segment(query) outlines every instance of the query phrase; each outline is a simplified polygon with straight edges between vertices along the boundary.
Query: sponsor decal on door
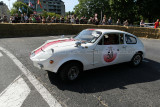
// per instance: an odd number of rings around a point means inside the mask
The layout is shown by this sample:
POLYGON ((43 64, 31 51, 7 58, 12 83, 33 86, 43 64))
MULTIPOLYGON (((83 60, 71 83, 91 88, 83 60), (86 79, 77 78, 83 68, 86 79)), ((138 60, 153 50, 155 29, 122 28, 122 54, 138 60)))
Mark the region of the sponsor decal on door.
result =
POLYGON ((108 63, 115 61, 116 58, 117 60, 118 54, 117 49, 118 51, 118 49, 114 47, 106 47, 103 52, 103 60, 108 63))

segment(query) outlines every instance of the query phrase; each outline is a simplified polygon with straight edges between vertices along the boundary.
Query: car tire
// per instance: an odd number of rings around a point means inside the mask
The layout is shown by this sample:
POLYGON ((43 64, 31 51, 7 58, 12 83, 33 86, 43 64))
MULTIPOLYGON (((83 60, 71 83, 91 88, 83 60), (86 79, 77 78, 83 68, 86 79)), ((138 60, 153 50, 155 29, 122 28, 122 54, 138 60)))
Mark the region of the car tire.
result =
POLYGON ((82 67, 77 63, 68 63, 64 65, 60 71, 60 76, 63 82, 70 82, 75 80, 79 77, 81 70, 82 72, 82 67))
POLYGON ((142 54, 138 53, 134 55, 131 61, 131 65, 135 67, 140 65, 142 61, 142 54))

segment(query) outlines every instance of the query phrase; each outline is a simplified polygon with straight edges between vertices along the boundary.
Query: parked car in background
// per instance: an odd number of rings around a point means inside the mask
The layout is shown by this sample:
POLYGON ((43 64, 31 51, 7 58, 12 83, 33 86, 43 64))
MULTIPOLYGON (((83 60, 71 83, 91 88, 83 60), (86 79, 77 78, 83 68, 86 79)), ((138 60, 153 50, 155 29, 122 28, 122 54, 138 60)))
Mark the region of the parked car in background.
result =
POLYGON ((63 81, 72 81, 76 79, 82 71, 88 70, 101 67, 117 64, 125 62, 130 62, 133 66, 137 66, 140 65, 145 54, 144 46, 140 39, 138 39, 135 35, 125 32, 117 30, 105 29, 86 29, 81 32, 76 36, 72 39, 73 38, 63 38, 55 40, 50 40, 45 43, 41 46, 33 51, 31 54, 30 58, 33 62, 35 66, 41 69, 49 71, 56 73, 60 76, 63 81))
POLYGON ((144 27, 154 28, 155 24, 153 23, 145 23, 145 26, 144 27))

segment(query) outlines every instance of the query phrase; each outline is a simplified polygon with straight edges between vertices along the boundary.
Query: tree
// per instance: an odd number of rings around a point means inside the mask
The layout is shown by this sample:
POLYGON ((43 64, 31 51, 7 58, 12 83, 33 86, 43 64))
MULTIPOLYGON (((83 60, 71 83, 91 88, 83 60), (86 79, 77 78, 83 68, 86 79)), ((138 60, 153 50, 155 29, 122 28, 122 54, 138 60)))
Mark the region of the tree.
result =
POLYGON ((97 13, 100 19, 101 14, 101 10, 104 16, 105 14, 107 17, 111 16, 114 20, 121 19, 121 21, 123 21, 127 19, 130 23, 134 24, 133 23, 138 21, 139 24, 140 19, 147 19, 150 21, 148 22, 153 22, 154 19, 154 21, 158 18, 160 18, 160 14, 157 13, 160 11, 160 0, 79 0, 79 4, 75 6, 74 11, 75 9, 75 14, 80 17, 85 16, 88 18, 94 16, 95 13, 97 13))
POLYGON ((18 1, 20 2, 15 2, 13 5, 13 7, 10 12, 11 12, 11 15, 18 13, 20 16, 21 12, 19 12, 19 7, 22 11, 22 13, 28 13, 28 15, 33 14, 33 10, 26 4, 22 2, 18 1))
POLYGON ((79 0, 79 4, 75 6, 74 11, 75 9, 75 14, 80 17, 85 16, 88 18, 92 16, 94 16, 95 12, 96 14, 97 12, 99 19, 101 15, 101 10, 103 14, 108 14, 110 11, 109 4, 108 0, 79 0))
POLYGON ((157 13, 160 11, 160 0, 136 0, 137 4, 136 4, 138 7, 138 14, 143 15, 141 16, 145 19, 148 19, 150 23, 151 22, 155 21, 155 20, 160 18, 160 14, 157 13))
POLYGON ((119 19, 118 18, 122 20, 120 21, 125 21, 126 19, 130 21, 129 22, 133 24, 133 22, 134 22, 140 19, 140 16, 138 15, 136 1, 134 0, 109 0, 109 4, 111 11, 111 16, 115 18, 115 19, 119 19))
POLYGON ((59 18, 61 17, 59 16, 61 15, 50 12, 43 11, 43 13, 39 15, 45 16, 43 17, 47 18, 48 16, 53 17, 53 16, 59 18))
POLYGON ((65 13, 66 16, 70 15, 74 15, 76 13, 73 11, 69 12, 71 11, 65 13))

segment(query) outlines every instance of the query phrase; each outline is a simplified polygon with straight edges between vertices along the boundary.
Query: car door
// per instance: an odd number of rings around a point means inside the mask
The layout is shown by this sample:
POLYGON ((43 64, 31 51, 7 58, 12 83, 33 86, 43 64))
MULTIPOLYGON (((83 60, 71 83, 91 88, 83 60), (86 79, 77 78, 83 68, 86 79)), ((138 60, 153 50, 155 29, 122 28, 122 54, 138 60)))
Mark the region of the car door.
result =
POLYGON ((127 61, 131 61, 131 60, 133 57, 136 51, 136 47, 137 41, 136 37, 133 36, 129 34, 125 34, 125 41, 126 47, 125 46, 126 50, 127 55, 126 53, 127 61))
POLYGON ((95 67, 99 67, 115 64, 119 63, 124 62, 126 61, 124 53, 126 52, 126 44, 124 44, 124 34, 122 33, 107 33, 105 34, 104 34, 101 40, 100 40, 95 48, 94 53, 94 65, 95 67))

